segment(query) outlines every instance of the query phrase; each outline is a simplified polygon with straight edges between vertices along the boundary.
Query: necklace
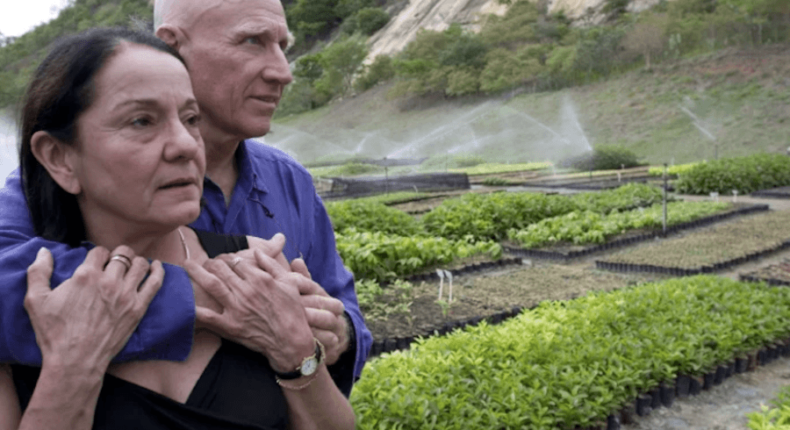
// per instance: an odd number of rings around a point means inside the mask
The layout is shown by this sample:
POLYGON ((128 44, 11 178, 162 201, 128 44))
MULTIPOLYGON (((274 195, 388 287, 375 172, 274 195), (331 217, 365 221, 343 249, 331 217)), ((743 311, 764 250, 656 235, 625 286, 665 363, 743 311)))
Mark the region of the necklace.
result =
POLYGON ((184 249, 186 257, 186 261, 190 259, 190 253, 186 243, 185 238, 180 228, 180 227, 177 229, 180 237, 180 239, 184 249))

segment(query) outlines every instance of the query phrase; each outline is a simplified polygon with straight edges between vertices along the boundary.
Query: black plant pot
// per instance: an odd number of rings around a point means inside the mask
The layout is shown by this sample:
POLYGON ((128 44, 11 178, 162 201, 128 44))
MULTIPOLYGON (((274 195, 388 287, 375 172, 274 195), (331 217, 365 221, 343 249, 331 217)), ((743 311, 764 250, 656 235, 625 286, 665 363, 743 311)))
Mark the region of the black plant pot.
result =
POLYGON ((727 368, 725 365, 721 365, 717 367, 715 371, 713 384, 715 385, 719 385, 725 380, 727 372, 727 368))
POLYGON ((641 417, 649 415, 652 410, 651 403, 652 405, 652 397, 648 394, 644 394, 637 397, 635 404, 636 410, 636 414, 641 417))
POLYGON ((726 365, 726 369, 725 378, 729 378, 735 374, 735 362, 734 360, 730 360, 726 365))
POLYGON ((650 391, 651 401, 651 408, 654 410, 659 409, 662 405, 660 391, 660 387, 657 387, 650 391))
POLYGON ((606 430, 620 430, 621 426, 620 418, 619 415, 615 414, 610 414, 607 418, 606 430))
POLYGON ((691 376, 689 384, 689 395, 695 396, 701 393, 703 384, 703 379, 699 377, 695 376, 691 376))
POLYGON ((400 350, 405 350, 409 349, 411 341, 413 338, 410 339, 409 337, 406 337, 402 338, 397 338, 397 349, 400 350))
POLYGON ((676 379, 676 393, 678 398, 683 398, 687 397, 690 393, 690 382, 691 378, 686 375, 678 375, 676 379))
POLYGON ((671 407, 674 401, 675 393, 675 386, 668 386, 663 384, 659 387, 660 391, 660 395, 661 403, 663 406, 668 408, 671 407))
POLYGON ((706 373, 705 373, 703 377, 703 390, 708 390, 714 386, 715 376, 716 372, 714 371, 710 371, 706 373))
POLYGON ((391 352, 396 350, 397 348, 397 343, 394 339, 388 338, 383 341, 383 345, 382 352, 391 352))
POLYGON ((377 356, 381 354, 382 350, 382 344, 380 341, 376 341, 372 343, 370 353, 371 356, 377 356))

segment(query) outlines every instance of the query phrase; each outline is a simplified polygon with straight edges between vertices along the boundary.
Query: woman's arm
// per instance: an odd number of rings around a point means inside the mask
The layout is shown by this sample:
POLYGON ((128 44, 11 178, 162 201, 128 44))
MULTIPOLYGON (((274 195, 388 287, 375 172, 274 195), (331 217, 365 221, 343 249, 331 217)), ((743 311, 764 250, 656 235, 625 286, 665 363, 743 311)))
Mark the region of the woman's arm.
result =
POLYGON ((336 429, 355 429, 355 418, 353 410, 348 400, 336 386, 324 364, 321 364, 314 380, 301 381, 310 377, 305 377, 291 381, 282 382, 291 388, 283 387, 283 392, 286 398, 289 410, 290 426, 292 430, 336 429))
POLYGON ((53 365, 45 365, 42 370, 32 398, 24 414, 22 413, 9 366, 0 364, 0 430, 55 430, 60 429, 89 430, 92 426, 95 408, 102 383, 102 375, 94 371, 81 371, 77 369, 60 367, 53 365))
MULTIPOLYGON (((134 257, 130 266, 110 260, 110 252, 103 248, 93 248, 73 276, 54 291, 49 286, 54 263, 51 254, 45 249, 40 250, 34 263, 28 268, 27 287, 24 305, 30 317, 36 340, 43 356, 41 372, 26 410, 22 413, 8 365, 4 365, 0 375, 0 430, 32 429, 91 429, 104 375, 111 360, 126 343, 161 286, 164 272, 160 263, 149 264, 144 258, 134 257)), ((118 247, 113 253, 134 256, 127 247, 118 247)))

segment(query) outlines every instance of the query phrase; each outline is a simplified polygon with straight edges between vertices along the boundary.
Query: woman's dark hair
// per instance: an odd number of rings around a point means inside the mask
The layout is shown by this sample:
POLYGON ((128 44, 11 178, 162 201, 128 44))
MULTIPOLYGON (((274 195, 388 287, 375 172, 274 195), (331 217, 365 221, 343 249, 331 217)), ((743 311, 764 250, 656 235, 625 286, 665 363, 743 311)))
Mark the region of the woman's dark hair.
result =
POLYGON ((120 28, 102 28, 91 30, 65 38, 56 43, 36 71, 32 78, 22 103, 21 118, 20 164, 22 184, 36 234, 46 239, 62 242, 75 246, 87 239, 84 222, 75 196, 62 189, 33 155, 31 144, 32 136, 39 131, 45 131, 66 145, 73 145, 77 138, 77 120, 93 103, 95 96, 95 76, 115 53, 120 43, 125 42, 147 46, 173 56, 186 66, 182 57, 171 47, 151 34, 120 28))

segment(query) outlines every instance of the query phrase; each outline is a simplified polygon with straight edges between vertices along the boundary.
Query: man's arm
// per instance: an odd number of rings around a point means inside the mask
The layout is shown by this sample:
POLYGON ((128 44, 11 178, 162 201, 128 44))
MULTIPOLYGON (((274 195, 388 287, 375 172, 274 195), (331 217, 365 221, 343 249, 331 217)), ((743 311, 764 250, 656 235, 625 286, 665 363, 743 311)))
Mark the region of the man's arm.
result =
MULTIPOLYGON (((41 366, 41 354, 27 313, 22 306, 27 286, 27 270, 40 248, 45 247, 52 253, 55 263, 52 279, 53 287, 72 277, 75 270, 85 259, 89 245, 77 248, 71 248, 64 244, 36 237, 22 188, 18 169, 7 178, 5 187, 0 192, 0 362, 9 362, 37 366, 41 366)), ((185 360, 191 350, 195 312, 194 297, 190 280, 183 270, 172 266, 167 266, 164 284, 152 302, 145 316, 123 350, 116 358, 117 362, 139 359, 185 360)))
MULTIPOLYGON (((364 322, 359 306, 354 286, 353 275, 344 266, 342 260, 337 252, 333 228, 331 222, 320 198, 316 194, 315 199, 314 228, 312 244, 304 260, 314 281, 320 285, 329 295, 342 301, 345 307, 345 311, 353 325, 354 333, 354 344, 350 344, 348 352, 353 352, 353 375, 355 380, 360 377, 372 343, 372 337, 364 322)), ((343 365, 346 357, 342 356, 337 365, 343 365)))

